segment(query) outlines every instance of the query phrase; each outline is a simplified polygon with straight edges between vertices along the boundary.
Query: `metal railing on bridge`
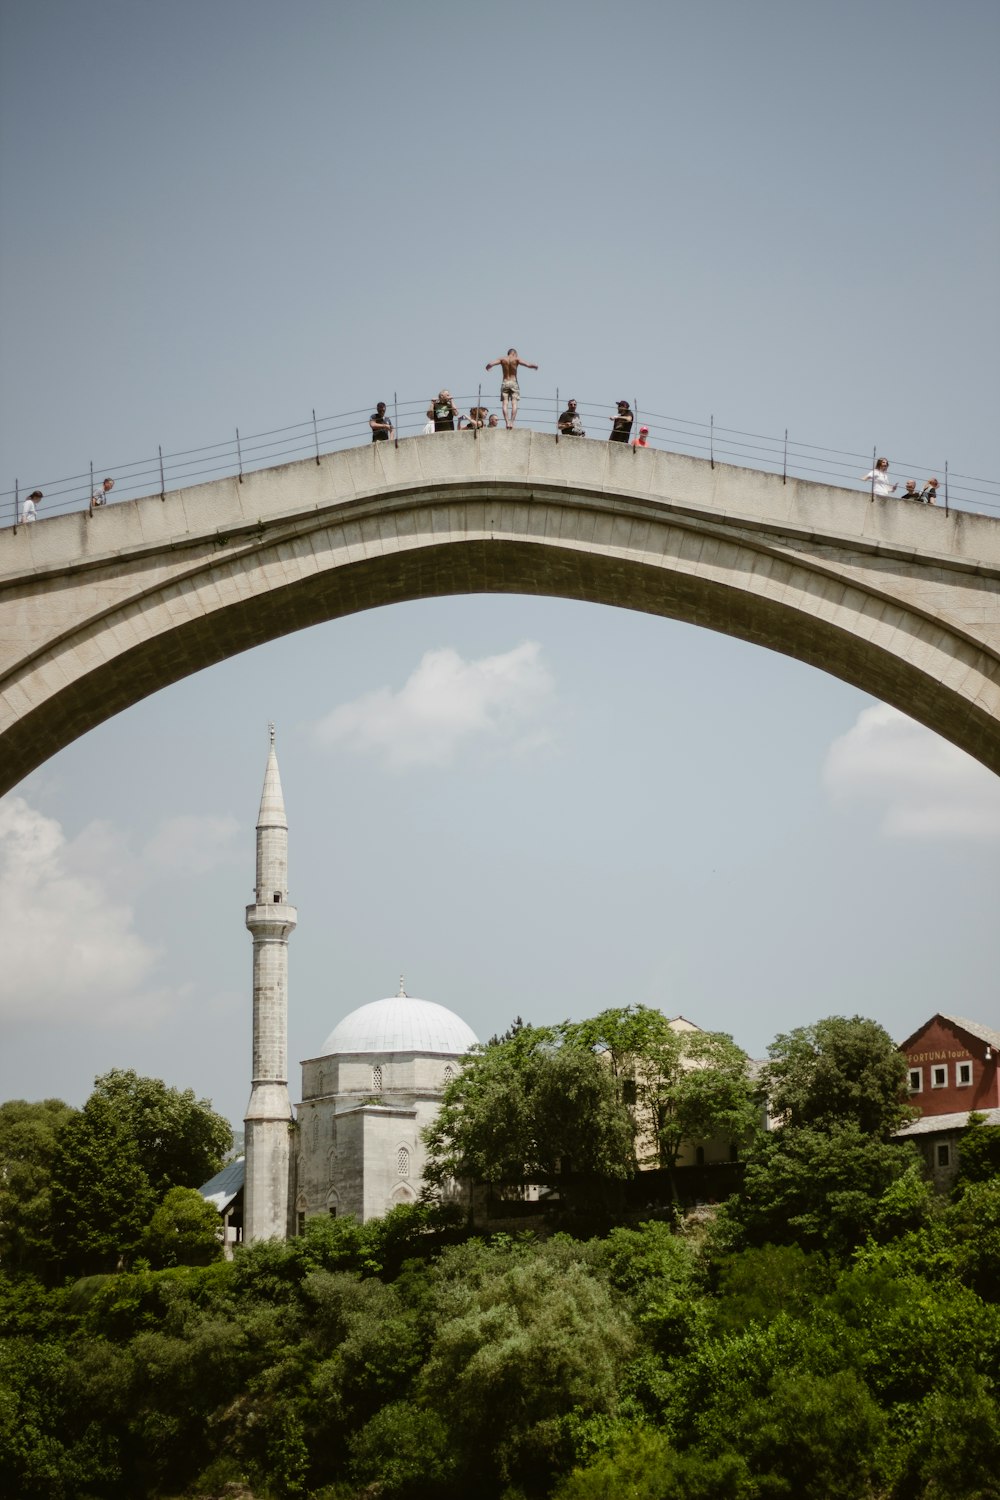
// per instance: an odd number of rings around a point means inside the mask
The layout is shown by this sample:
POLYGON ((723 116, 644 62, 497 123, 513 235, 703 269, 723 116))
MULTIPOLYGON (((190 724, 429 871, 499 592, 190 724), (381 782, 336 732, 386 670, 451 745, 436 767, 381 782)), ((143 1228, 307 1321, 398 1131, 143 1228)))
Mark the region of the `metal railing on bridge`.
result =
MULTIPOLYGON (((237 429, 220 442, 155 455, 125 463, 90 463, 84 472, 53 479, 20 481, 0 492, 0 526, 17 525, 23 500, 34 489, 42 490, 45 499, 37 519, 85 509, 106 476, 115 481, 108 503, 141 497, 162 496, 171 491, 227 475, 236 477, 298 459, 316 457, 371 441, 370 406, 319 418, 314 410, 307 420, 248 435, 237 429)), ((876 453, 834 449, 792 439, 787 431, 777 437, 733 428, 714 422, 654 413, 634 401, 632 437, 646 425, 651 447, 779 475, 825 483, 854 490, 867 488, 861 476, 872 468, 876 453)), ((1000 482, 953 471, 946 459, 893 459, 892 470, 901 496, 905 476, 915 478, 919 489, 932 476, 939 478, 938 506, 1000 514, 1000 482)), ((517 426, 558 435, 557 422, 565 403, 557 391, 553 397, 523 396, 518 413, 517 426)), ((394 401, 389 415, 397 441, 423 434, 428 422, 426 400, 394 401)), ((577 408, 587 440, 607 440, 615 405, 580 401, 577 408)), ((454 397, 460 412, 466 414, 484 401, 480 392, 454 397)), ((477 428, 468 431, 469 441, 476 439, 477 428)))

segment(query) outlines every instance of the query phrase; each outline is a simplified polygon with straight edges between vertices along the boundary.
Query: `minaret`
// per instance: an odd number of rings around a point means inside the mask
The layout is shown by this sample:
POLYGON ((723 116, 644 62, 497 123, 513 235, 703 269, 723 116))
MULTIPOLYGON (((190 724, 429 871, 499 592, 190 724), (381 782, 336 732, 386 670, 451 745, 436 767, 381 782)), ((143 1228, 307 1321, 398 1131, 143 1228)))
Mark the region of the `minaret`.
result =
POLYGON ((274 742, 275 730, 271 723, 269 751, 258 818, 256 840, 256 902, 246 908, 246 925, 253 937, 253 1069, 251 1094, 245 1120, 245 1172, 244 1239, 248 1241, 287 1237, 291 1109, 287 1085, 287 943, 297 920, 296 909, 288 903, 287 876, 288 831, 274 742))

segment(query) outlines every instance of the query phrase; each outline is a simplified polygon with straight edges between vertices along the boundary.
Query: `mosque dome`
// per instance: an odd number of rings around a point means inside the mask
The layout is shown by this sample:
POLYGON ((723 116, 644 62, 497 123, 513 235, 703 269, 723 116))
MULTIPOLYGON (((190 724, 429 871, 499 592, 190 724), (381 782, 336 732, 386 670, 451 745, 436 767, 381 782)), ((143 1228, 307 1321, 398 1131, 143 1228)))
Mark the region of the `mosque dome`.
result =
POLYGON ((320 1055, 345 1054, 380 1054, 417 1052, 461 1056, 479 1041, 470 1027, 456 1014, 439 1004, 400 994, 394 997, 368 1003, 348 1014, 326 1038, 320 1055))

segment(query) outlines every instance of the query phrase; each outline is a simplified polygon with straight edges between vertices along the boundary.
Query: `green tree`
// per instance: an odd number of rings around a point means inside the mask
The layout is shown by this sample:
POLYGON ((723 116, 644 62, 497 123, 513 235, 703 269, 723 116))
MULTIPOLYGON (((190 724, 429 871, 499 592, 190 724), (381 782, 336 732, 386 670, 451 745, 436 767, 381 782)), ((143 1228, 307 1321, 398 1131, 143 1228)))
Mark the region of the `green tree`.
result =
POLYGON ((141 1164, 137 1144, 123 1116, 106 1098, 94 1095, 59 1131, 52 1173, 52 1243, 56 1265, 75 1274, 113 1270, 135 1252, 157 1200, 141 1164))
POLYGON ((557 1182, 563 1197, 572 1197, 575 1183, 565 1175, 569 1165, 576 1181, 615 1183, 635 1174, 639 1165, 674 1167, 685 1144, 721 1135, 732 1140, 745 1139, 757 1116, 743 1052, 727 1037, 718 1034, 675 1031, 659 1010, 633 1006, 606 1011, 588 1021, 540 1029, 516 1023, 504 1036, 475 1051, 445 1093, 443 1107, 427 1134, 432 1182, 454 1177, 494 1183, 557 1182))
POLYGON ((143 1235, 141 1250, 153 1266, 206 1265, 221 1257, 222 1249, 219 1237, 219 1215, 195 1188, 176 1187, 170 1189, 154 1212, 143 1235))
POLYGON ((564 1419, 614 1411, 620 1379, 635 1342, 626 1316, 615 1308, 608 1289, 589 1271, 571 1242, 563 1241, 528 1252, 444 1253, 432 1348, 414 1389, 419 1402, 437 1413, 450 1427, 467 1483, 461 1493, 492 1494, 491 1476, 544 1494, 553 1476, 573 1459, 564 1419))
POLYGON ((906 1104, 905 1087, 907 1063, 886 1031, 875 1022, 859 1016, 848 1018, 835 1016, 778 1036, 769 1049, 770 1062, 763 1071, 762 1082, 769 1096, 771 1110, 786 1126, 825 1129, 841 1123, 852 1123, 869 1135, 886 1140, 914 1114, 906 1104))
POLYGON ((1000 1177, 1000 1125, 988 1125, 983 1115, 974 1112, 969 1115, 968 1126, 959 1144, 959 1169, 955 1195, 960 1197, 967 1184, 1000 1177))
POLYGON ((736 1454, 707 1455, 696 1449, 678 1453, 663 1434, 644 1428, 631 1430, 610 1452, 600 1455, 562 1480, 553 1493, 553 1500, 745 1500, 756 1493, 746 1463, 736 1454))
POLYGON ((435 1413, 405 1400, 384 1405, 350 1441, 352 1471, 359 1482, 368 1486, 363 1493, 381 1496, 388 1500, 425 1500, 430 1495, 449 1494, 455 1465, 447 1427, 435 1413))
POLYGON ((805 1251, 797 1245, 766 1244, 723 1257, 717 1268, 717 1296, 712 1308, 712 1323, 719 1332, 740 1332, 754 1322, 769 1323, 780 1314, 805 1315, 816 1298, 828 1287, 830 1279, 827 1261, 821 1254, 805 1251))
POLYGON ((559 1184, 563 1196, 572 1196, 575 1181, 620 1180, 634 1172, 633 1121, 617 1093, 613 1076, 595 1054, 559 1045, 559 1034, 552 1028, 522 1027, 472 1053, 461 1073, 447 1087, 439 1114, 425 1133, 429 1153, 428 1180, 436 1184, 453 1177, 497 1184, 533 1182, 559 1184))
POLYGON ((609 1010, 589 1020, 562 1028, 567 1044, 603 1055, 617 1084, 619 1096, 630 1105, 635 1120, 640 1165, 666 1168, 674 1182, 673 1172, 684 1147, 720 1136, 736 1143, 747 1141, 756 1126, 758 1112, 749 1078, 746 1054, 726 1034, 674 1029, 660 1011, 639 1005, 609 1010))
POLYGON ((0 1266, 7 1274, 41 1273, 51 1256, 51 1175, 58 1131, 75 1114, 70 1106, 55 1098, 35 1103, 17 1100, 0 1104, 0 1266))
POLYGON ((906 1228, 928 1203, 926 1195, 902 1193, 895 1187, 903 1177, 915 1182, 920 1168, 913 1144, 883 1141, 862 1131, 854 1121, 846 1121, 823 1128, 785 1126, 764 1137, 750 1154, 739 1194, 727 1202, 721 1212, 720 1234, 730 1233, 736 1246, 789 1245, 845 1256, 885 1225, 896 1223, 901 1212, 907 1216, 906 1228))
POLYGON ((796 1500, 857 1500, 876 1491, 882 1477, 880 1469, 881 1448, 886 1428, 886 1417, 860 1378, 848 1369, 825 1376, 800 1371, 776 1373, 767 1396, 742 1408, 734 1422, 733 1447, 742 1453, 757 1481, 756 1494, 762 1497, 792 1497, 796 1500))
POLYGON ((216 1173, 232 1138, 229 1124, 189 1090, 182 1092, 157 1080, 140 1077, 132 1071, 114 1070, 99 1078, 83 1109, 65 1123, 58 1134, 52 1169, 52 1238, 57 1264, 72 1272, 112 1270, 136 1253, 156 1206, 173 1186, 195 1187, 216 1173))
POLYGON ((696 1253, 688 1242, 674 1234, 670 1226, 660 1221, 651 1221, 633 1229, 617 1226, 603 1241, 596 1242, 592 1264, 605 1275, 612 1289, 626 1300, 635 1323, 657 1353, 671 1355, 693 1343, 704 1317, 702 1273, 696 1253))
POLYGON ((139 1161, 158 1201, 169 1188, 177 1186, 198 1187, 220 1169, 234 1137, 230 1123, 212 1109, 210 1101, 197 1099, 192 1089, 182 1091, 156 1079, 139 1076, 132 1070, 114 1069, 96 1079, 92 1098, 106 1099, 126 1122, 136 1141, 139 1161))

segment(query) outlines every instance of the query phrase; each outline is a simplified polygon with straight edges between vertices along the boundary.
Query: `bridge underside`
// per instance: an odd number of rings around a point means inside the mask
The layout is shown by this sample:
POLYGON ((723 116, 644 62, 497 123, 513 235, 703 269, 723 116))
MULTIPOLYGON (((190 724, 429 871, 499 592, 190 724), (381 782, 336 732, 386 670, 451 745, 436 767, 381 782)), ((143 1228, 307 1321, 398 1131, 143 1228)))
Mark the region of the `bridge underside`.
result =
MULTIPOLYGON (((733 469, 728 504, 719 504, 720 470, 712 471, 710 504, 695 493, 709 465, 660 454, 660 493, 582 483, 572 474, 560 485, 549 453, 544 484, 477 474, 362 492, 355 462, 348 496, 302 506, 301 489, 317 482, 310 465, 293 465, 277 473, 303 483, 279 488, 272 516, 262 514, 267 474, 233 497, 230 524, 197 533, 178 527, 167 545, 149 543, 95 556, 90 531, 75 542, 67 528, 86 526, 85 518, 65 517, 68 566, 24 570, 0 588, 0 789, 5 790, 72 740, 149 694, 211 664, 289 633, 369 608, 416 599, 488 592, 561 597, 623 607, 699 625, 793 656, 896 706, 1000 772, 1000 550, 992 521, 978 517, 979 529, 997 556, 970 558, 967 526, 954 556, 946 546, 955 529, 943 515, 914 515, 924 555, 910 537, 870 535, 873 515, 868 498, 754 474, 751 496, 733 469), (820 524, 833 495, 840 529, 820 524), (856 514, 863 539, 843 523, 856 514)), ((609 458, 631 478, 631 453, 609 458)), ((113 515, 96 521, 108 541, 113 515)))

